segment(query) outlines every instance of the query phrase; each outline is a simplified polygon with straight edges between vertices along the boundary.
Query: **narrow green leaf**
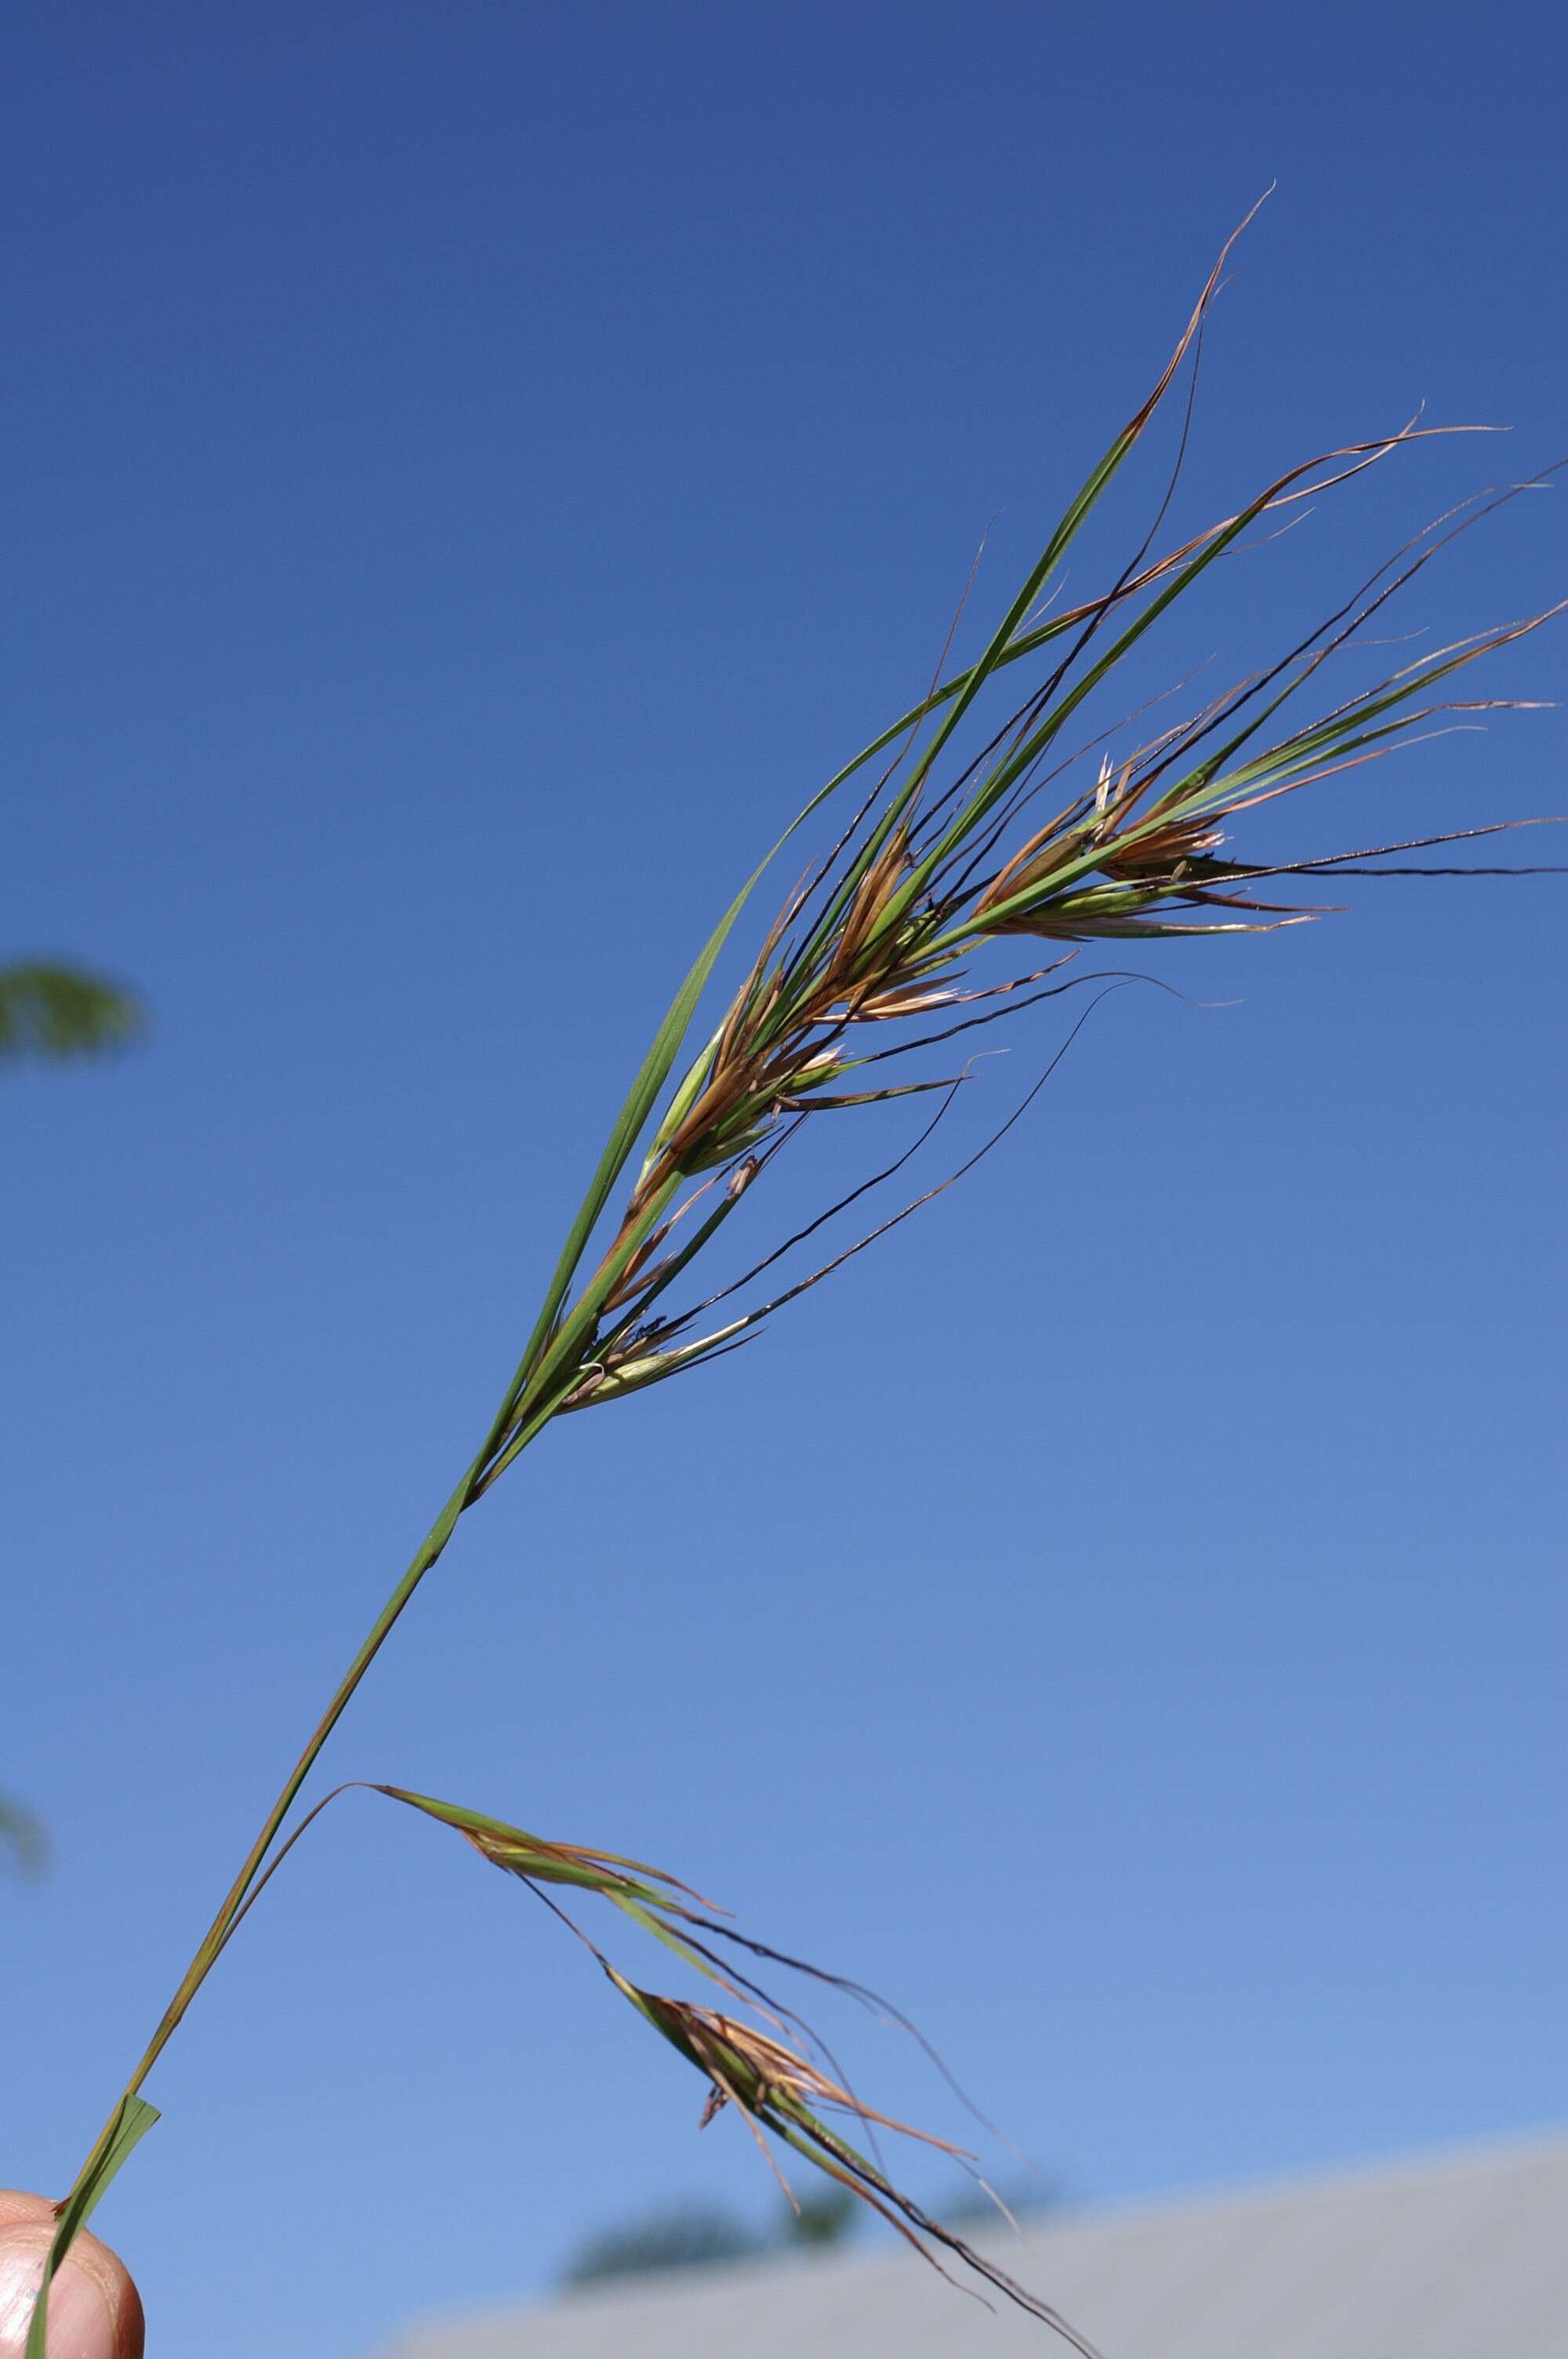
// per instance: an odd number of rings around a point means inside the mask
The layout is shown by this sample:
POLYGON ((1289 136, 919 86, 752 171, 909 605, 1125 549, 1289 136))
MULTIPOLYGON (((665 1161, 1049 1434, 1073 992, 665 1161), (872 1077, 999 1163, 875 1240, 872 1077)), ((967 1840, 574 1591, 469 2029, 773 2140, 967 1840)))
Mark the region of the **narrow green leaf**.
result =
POLYGON ((513 1407, 548 1339, 589 1237, 633 1149, 675 1060, 711 970, 738 917, 772 856, 771 852, 729 906, 676 995, 634 1079, 570 1229, 551 1277, 541 1310, 505 1406, 513 1407))
POLYGON ((116 2115, 92 2162, 60 2211, 31 2320, 25 2359, 46 2359, 48 2299, 50 2283, 80 2231, 86 2223, 109 2184, 141 2137, 160 2118, 157 2109, 135 2094, 123 2097, 116 2115))
POLYGON ((1008 647, 1080 529, 1153 417, 1199 330, 1229 252, 1259 208, 1254 206, 1226 245, 1213 268, 1180 340, 1152 391, 1113 440, 1065 512, 978 663, 971 669, 921 761, 921 775, 926 773, 1008 647))
POLYGON ((678 1890, 688 1890, 665 1871, 643 1861, 601 1850, 552 1843, 492 1817, 409 1790, 383 1784, 373 1789, 451 1826, 461 1832, 499 1848, 515 1848, 520 1854, 550 1854, 575 1855, 592 1866, 647 1877, 678 1890))
POLYGON ((609 1902, 690 1967, 733 1995, 733 1986, 681 1926, 697 1925, 728 1938, 705 1912, 713 1907, 691 1887, 648 1863, 584 1847, 552 1843, 479 1812, 388 1785, 374 1789, 420 1810, 462 1833, 489 1864, 530 1883, 564 1886, 591 1892, 609 1902))

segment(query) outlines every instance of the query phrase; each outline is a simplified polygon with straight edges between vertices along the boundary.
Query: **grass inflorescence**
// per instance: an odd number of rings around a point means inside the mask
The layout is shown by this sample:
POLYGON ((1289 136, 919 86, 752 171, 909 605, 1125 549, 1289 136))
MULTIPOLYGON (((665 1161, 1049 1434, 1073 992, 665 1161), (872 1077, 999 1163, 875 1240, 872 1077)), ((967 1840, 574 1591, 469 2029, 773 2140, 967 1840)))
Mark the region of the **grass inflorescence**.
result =
MULTIPOLYGON (((1447 431, 1420 423, 1323 451, 1279 474, 1215 524, 1156 555, 1186 435, 1152 526, 1101 592, 1069 607, 1059 603, 1067 553, 1197 355, 1223 253, 1164 369, 1079 488, 976 660, 933 685, 813 797, 773 851, 855 781, 860 799, 830 844, 788 892, 716 1019, 690 1040, 714 969, 768 862, 764 860, 723 914, 656 1032, 569 1228, 519 1362, 472 1458, 334 1691, 61 2210, 51 2273, 123 2158, 156 2116, 139 2091, 192 1996, 308 1819, 284 1833, 296 1799, 356 1687, 460 1519, 557 1417, 591 1412, 721 1357, 969 1169, 1018 1120, 1017 1105, 966 1160, 804 1269, 789 1258, 911 1162, 969 1079, 985 1028, 1082 991, 1117 987, 1126 970, 1085 968, 1085 951, 1270 932, 1324 914, 1301 886, 1350 876, 1539 873, 1420 855, 1544 822, 1515 817, 1331 851, 1247 849, 1252 821, 1310 788, 1515 701, 1460 694, 1471 667, 1549 619, 1530 614, 1428 653, 1360 687, 1334 687, 1336 659, 1374 639, 1388 608, 1474 525, 1551 473, 1482 493, 1418 533, 1279 654, 1146 735, 1133 679, 1162 622, 1218 565, 1372 469, 1447 431), (819 1124, 909 1097, 921 1101, 909 1144, 723 1277, 713 1260, 720 1233, 766 1201, 771 1167, 819 1124), (1007 679, 1025 681, 999 715, 979 709, 1007 679)), ((926 2139, 862 2104, 801 2022, 752 1979, 762 1964, 802 1962, 741 1933, 689 1887, 632 1858, 556 1842, 402 1788, 380 1792, 449 1826, 567 1919, 622 1996, 707 2082, 708 2117, 724 2106, 871 2205, 928 2253, 934 2242, 1087 2350, 1065 2322, 925 2213, 874 2159, 877 2126, 926 2139), (574 1895, 600 1899, 722 1991, 726 2010, 650 1992, 625 1976, 565 1911, 574 1895)), ((48 2276, 27 2349, 42 2359, 48 2276)))

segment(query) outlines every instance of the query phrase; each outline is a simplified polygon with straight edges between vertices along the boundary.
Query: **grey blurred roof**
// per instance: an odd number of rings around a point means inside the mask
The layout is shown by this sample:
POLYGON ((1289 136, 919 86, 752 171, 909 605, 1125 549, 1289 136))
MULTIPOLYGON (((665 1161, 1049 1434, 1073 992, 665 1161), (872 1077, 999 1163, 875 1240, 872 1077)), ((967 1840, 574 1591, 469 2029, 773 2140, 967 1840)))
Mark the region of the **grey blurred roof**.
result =
MULTIPOLYGON (((1568 2136, 1548 2140, 1165 2204, 1085 2212, 983 2239, 1011 2274, 1054 2304, 1112 2359, 1568 2359, 1568 2136)), ((1068 2351, 1046 2328, 1002 2306, 994 2316, 944 2284, 911 2253, 786 2257, 683 2272, 573 2295, 544 2307, 454 2321, 414 2333, 384 2359, 960 2359, 1068 2351)))

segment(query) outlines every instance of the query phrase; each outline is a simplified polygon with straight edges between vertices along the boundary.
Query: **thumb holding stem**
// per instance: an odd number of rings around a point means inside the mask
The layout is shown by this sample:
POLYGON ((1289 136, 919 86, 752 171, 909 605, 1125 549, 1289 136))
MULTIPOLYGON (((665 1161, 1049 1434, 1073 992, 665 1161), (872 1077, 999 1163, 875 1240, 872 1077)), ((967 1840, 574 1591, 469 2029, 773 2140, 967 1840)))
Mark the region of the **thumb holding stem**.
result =
MULTIPOLYGON (((48 2338, 49 2359, 143 2359, 145 2314, 134 2283, 118 2257, 89 2233, 79 2234, 55 2279, 50 2295, 48 2338)), ((23 2359, 33 2306, 55 2227, 55 2207, 42 2197, 0 2190, 0 2359, 23 2359)))

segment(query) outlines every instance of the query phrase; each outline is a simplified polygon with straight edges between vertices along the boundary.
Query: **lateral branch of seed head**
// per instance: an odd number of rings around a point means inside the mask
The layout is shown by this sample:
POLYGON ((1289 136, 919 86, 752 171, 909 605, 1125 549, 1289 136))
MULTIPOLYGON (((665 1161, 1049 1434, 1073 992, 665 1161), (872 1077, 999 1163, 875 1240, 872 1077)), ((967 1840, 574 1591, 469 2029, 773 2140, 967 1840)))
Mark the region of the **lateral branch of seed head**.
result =
POLYGON ((472 1810, 390 1784, 351 1779, 323 1797, 282 1845, 234 1921, 238 1923, 311 1824, 345 1791, 378 1793, 457 1832, 481 1859, 524 1884, 592 1956, 613 1985, 708 2081, 700 2127, 731 2104, 746 2123, 790 2203, 799 2205, 761 2133, 765 2129, 881 2214, 946 2277, 927 2240, 947 2249, 1018 2305, 1063 2333, 1086 2354, 1090 2348, 1059 2315, 969 2247, 899 2190, 883 2167, 876 2131, 889 2130, 951 2158, 990 2195, 971 2151, 870 2106, 856 2094, 836 2059, 804 2017, 737 1965, 731 1951, 782 1966, 856 1999, 877 2017, 911 2035, 964 2105, 989 2129, 937 2054, 909 2018, 867 1986, 756 1940, 727 1919, 727 1912, 686 1882, 644 1861, 591 1846, 549 1840, 472 1810), (623 1976, 555 1896, 573 1892, 603 1899, 766 2026, 764 2029, 725 2012, 644 1990, 623 1976), (849 2117, 860 2125, 875 2158, 863 2155, 823 2117, 824 2112, 849 2117))
POLYGON ((853 2090, 831 2054, 801 2017, 715 1951, 713 1940, 807 1975, 849 1995, 913 2035, 962 2100, 953 2078, 909 2020, 865 1986, 806 1963, 742 1933, 694 1887, 645 1862, 589 1846, 553 1842, 465 1808, 390 1785, 369 1788, 457 1831, 484 1861, 520 1880, 592 1956, 614 1988, 708 2082, 699 2128, 730 2106, 743 2119, 792 2207, 799 2205, 763 2135, 764 2130, 876 2212, 951 2283, 957 2284, 931 2246, 945 2248, 1010 2300, 1065 2336, 1088 2359, 1098 2356, 1066 2321, 903 2194, 883 2167, 876 2133, 885 2129, 951 2158, 991 2195, 969 2150, 869 2105, 853 2090), (762 2028, 728 2012, 647 1991, 622 1974, 562 1905, 562 1891, 600 1896, 761 2020, 762 2028), (825 2115, 857 2123, 872 2152, 868 2157, 825 2115), (823 2057, 821 2065, 802 2050, 808 2047, 823 2057))

